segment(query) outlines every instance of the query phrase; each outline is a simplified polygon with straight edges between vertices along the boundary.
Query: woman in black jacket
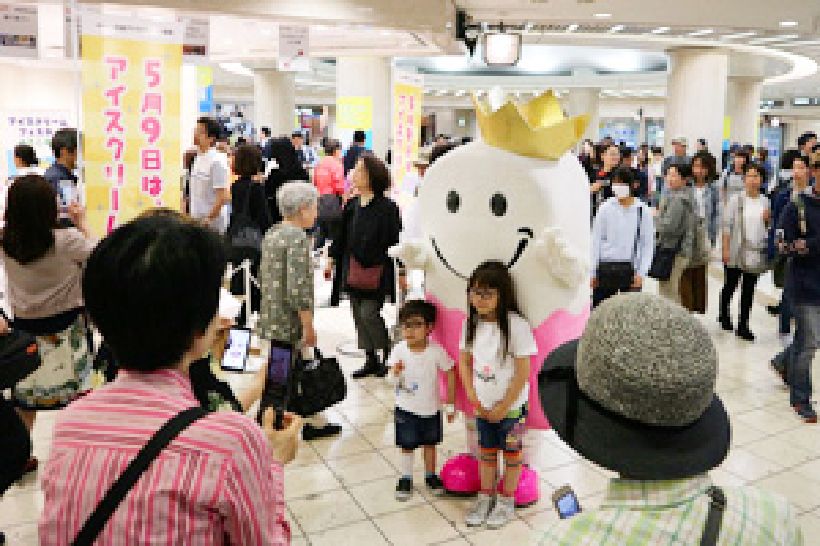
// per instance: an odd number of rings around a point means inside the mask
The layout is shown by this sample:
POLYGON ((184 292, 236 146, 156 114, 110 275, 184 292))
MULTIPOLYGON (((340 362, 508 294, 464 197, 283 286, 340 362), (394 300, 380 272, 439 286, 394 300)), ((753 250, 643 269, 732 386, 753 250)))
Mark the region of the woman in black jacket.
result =
MULTIPOLYGON (((233 157, 233 171, 239 178, 231 185, 231 225, 235 222, 237 215, 245 215, 260 230, 262 237, 273 224, 267 202, 264 185, 254 179, 262 170, 263 166, 261 152, 257 146, 245 144, 237 147, 233 157)), ((257 278, 261 254, 261 250, 248 247, 231 247, 229 258, 234 267, 238 267, 246 259, 251 261, 251 274, 257 278)), ((243 276, 237 273, 231 280, 231 292, 236 295, 243 294, 245 289, 243 276)), ((261 297, 259 289, 252 283, 251 288, 251 311, 259 311, 261 297)), ((239 324, 245 324, 245 307, 238 319, 239 324)), ((233 233, 230 227, 228 233, 233 233)))
POLYGON ((310 177, 305 169, 291 140, 287 137, 280 137, 269 142, 267 149, 271 160, 276 162, 274 168, 270 172, 265 183, 265 192, 272 221, 272 225, 283 221, 276 199, 279 188, 285 183, 292 181, 310 181, 310 177))
POLYGON ((389 351, 389 336, 381 311, 386 299, 395 300, 394 266, 386 251, 398 243, 401 224, 399 209, 385 194, 390 185, 390 174, 384 163, 370 152, 364 152, 349 177, 358 196, 350 200, 344 208, 339 235, 333 242, 329 252, 328 273, 335 267, 331 305, 338 305, 340 293, 345 292, 349 295, 360 348, 366 352, 367 358, 364 367, 352 375, 357 378, 373 375, 383 377, 386 373, 385 361, 389 351), (372 290, 355 289, 349 286, 349 275, 353 259, 357 269, 382 268, 378 287, 372 290), (378 350, 382 351, 381 361, 377 355, 378 350))

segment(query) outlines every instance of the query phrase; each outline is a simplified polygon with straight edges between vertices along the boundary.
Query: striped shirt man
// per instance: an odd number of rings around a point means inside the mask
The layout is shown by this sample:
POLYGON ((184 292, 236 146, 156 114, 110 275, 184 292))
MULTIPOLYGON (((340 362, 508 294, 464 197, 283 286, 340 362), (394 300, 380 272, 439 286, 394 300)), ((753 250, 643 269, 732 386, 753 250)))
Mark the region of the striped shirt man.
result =
MULTIPOLYGON (((266 437, 258 425, 246 416, 232 412, 211 413, 194 423, 177 437, 148 468, 114 513, 94 544, 108 546, 132 546, 149 544, 153 546, 284 545, 290 543, 290 531, 284 515, 283 466, 275 461, 266 437)), ((62 546, 70 544, 98 502, 139 450, 164 423, 182 410, 197 405, 187 374, 170 368, 148 373, 121 370, 113 383, 72 404, 57 416, 51 454, 43 470, 42 484, 45 500, 39 527, 40 546, 62 546)))
MULTIPOLYGON (((555 524, 545 533, 542 544, 551 546, 618 545, 687 546, 700 544, 710 503, 706 491, 712 483, 706 474, 687 479, 664 481, 635 481, 619 479, 611 479, 606 497, 598 510, 583 513, 555 524)), ((727 501, 718 542, 719 546, 737 545, 750 546, 799 546, 803 544, 803 537, 794 511, 783 497, 749 487, 723 488, 727 501)))

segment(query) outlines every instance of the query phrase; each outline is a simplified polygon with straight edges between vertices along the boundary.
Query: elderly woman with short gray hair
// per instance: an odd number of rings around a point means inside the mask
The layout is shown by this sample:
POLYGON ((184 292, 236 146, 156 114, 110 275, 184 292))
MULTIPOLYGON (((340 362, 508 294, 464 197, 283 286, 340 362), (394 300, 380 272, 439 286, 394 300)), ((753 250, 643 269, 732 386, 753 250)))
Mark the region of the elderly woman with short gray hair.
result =
MULTIPOLYGON (((313 323, 314 293, 314 280, 310 241, 305 231, 316 223, 318 192, 311 183, 294 181, 285 184, 277 191, 277 203, 284 219, 268 231, 262 244, 262 253, 259 272, 262 298, 259 322, 255 331, 263 338, 292 344, 298 348, 316 346, 317 339, 313 323)), ((339 433, 342 429, 337 425, 316 426, 312 423, 306 423, 302 436, 307 440, 339 433)))

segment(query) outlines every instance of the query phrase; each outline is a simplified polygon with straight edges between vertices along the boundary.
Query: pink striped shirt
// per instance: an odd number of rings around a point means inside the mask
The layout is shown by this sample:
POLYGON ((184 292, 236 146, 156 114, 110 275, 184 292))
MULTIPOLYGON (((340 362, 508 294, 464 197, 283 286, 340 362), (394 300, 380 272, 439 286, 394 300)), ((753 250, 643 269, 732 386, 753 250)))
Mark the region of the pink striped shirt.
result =
MULTIPOLYGON (((125 546, 148 545, 156 546, 267 545, 290 545, 290 531, 285 518, 283 467, 275 461, 264 433, 252 419, 234 412, 217 412, 200 419, 180 434, 149 467, 120 505, 99 536, 96 545, 125 546)), ((57 415, 51 454, 42 474, 42 484, 45 500, 39 527, 40 546, 62 546, 70 544, 98 502, 138 451, 165 422, 180 411, 196 404, 187 375, 175 370, 163 370, 150 373, 121 371, 114 382, 73 403, 57 415)))

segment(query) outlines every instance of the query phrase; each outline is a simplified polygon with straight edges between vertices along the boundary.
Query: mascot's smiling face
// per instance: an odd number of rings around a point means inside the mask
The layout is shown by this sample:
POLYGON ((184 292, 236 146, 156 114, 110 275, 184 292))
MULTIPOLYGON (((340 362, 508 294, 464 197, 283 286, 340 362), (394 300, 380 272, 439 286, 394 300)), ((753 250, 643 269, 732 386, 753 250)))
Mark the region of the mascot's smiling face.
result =
POLYGON ((464 309, 466 304, 466 280, 481 262, 492 259, 506 263, 515 281, 520 306, 534 327, 557 309, 585 305, 585 290, 581 298, 577 289, 568 289, 555 282, 535 250, 535 240, 547 227, 560 227, 569 241, 588 254, 589 242, 589 197, 587 177, 574 155, 566 154, 556 161, 529 158, 476 142, 455 149, 437 160, 426 173, 419 191, 419 202, 422 230, 434 253, 427 271, 427 290, 448 307, 464 309))

